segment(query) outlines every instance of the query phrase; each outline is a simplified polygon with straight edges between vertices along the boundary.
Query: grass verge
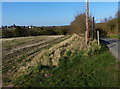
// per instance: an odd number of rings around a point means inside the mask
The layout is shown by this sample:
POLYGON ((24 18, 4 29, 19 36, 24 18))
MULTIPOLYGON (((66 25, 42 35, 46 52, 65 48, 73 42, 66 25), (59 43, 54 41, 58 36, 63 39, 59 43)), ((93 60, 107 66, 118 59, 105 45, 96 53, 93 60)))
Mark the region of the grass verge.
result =
POLYGON ((108 36, 110 38, 116 39, 120 39, 120 34, 117 34, 108 36))
POLYGON ((82 50, 79 52, 74 52, 72 55, 70 51, 68 52, 66 52, 66 56, 62 57, 59 61, 59 65, 57 67, 51 66, 43 66, 39 64, 31 68, 31 70, 29 73, 29 75, 23 75, 16 78, 17 79, 13 81, 13 84, 16 86, 20 86, 24 87, 25 86, 30 87, 30 86, 34 87, 38 86, 36 87, 118 87, 118 69, 117 64, 118 64, 115 59, 111 54, 104 46, 88 50, 82 50))

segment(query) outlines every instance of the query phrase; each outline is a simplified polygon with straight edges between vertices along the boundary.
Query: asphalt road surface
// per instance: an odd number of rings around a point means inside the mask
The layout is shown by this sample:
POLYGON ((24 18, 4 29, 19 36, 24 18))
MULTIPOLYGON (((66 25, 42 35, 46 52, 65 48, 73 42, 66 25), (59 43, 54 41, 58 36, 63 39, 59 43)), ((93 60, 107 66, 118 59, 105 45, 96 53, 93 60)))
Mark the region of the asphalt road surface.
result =
POLYGON ((105 46, 109 48, 109 49, 113 55, 114 57, 115 55, 116 60, 117 58, 120 63, 120 40, 116 39, 104 38, 100 38, 101 43, 105 44, 105 46))

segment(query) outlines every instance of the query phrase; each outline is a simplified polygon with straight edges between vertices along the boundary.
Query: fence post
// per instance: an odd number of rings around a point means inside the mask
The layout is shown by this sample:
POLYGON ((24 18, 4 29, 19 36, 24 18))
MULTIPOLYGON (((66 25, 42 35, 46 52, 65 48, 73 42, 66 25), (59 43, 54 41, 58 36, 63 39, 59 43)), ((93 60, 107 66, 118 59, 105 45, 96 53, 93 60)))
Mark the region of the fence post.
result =
POLYGON ((98 45, 100 45, 100 40, 98 39, 100 39, 99 35, 100 37, 99 32, 100 31, 97 31, 97 35, 98 45))
POLYGON ((92 28, 92 40, 94 40, 94 18, 93 16, 92 28))

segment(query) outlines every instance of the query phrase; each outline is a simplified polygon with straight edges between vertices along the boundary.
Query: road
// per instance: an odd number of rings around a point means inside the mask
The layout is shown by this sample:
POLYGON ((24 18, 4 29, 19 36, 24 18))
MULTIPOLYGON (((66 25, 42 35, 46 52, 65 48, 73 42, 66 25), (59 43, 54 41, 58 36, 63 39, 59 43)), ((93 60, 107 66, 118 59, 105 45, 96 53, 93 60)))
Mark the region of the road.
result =
POLYGON ((116 60, 117 58, 120 63, 120 54, 119 56, 120 52, 120 47, 119 43, 120 45, 120 40, 116 39, 104 38, 100 38, 101 43, 105 44, 105 46, 109 48, 109 49, 113 55, 114 57, 115 55, 116 60))

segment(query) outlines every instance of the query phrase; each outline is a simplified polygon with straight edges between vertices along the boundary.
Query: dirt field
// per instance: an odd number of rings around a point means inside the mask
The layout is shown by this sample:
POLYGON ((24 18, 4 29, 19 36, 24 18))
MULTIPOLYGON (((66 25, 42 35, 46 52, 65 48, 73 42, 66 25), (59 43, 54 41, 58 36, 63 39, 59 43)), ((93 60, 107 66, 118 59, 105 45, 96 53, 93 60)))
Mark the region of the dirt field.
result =
POLYGON ((39 65, 48 66, 58 66, 58 62, 60 58, 66 55, 66 52, 77 52, 85 47, 85 43, 84 38, 75 34, 71 34, 73 35, 69 35, 63 36, 64 35, 56 36, 45 36, 27 37, 14 38, 6 39, 2 39, 2 47, 3 53, 2 57, 3 75, 3 85, 6 86, 13 86, 12 83, 16 78, 17 77, 22 75, 26 75, 30 73, 32 71, 31 68, 39 65))
POLYGON ((11 78, 13 78, 13 74, 14 76, 16 72, 27 65, 31 62, 32 62, 32 60, 42 52, 49 49, 50 48, 57 44, 58 44, 63 41, 70 38, 71 36, 72 35, 68 35, 66 36, 61 35, 59 36, 44 36, 28 37, 12 38, 7 39, 3 39, 1 40, 2 42, 2 58, 3 72, 2 70, 3 74, 3 81, 5 86, 10 80, 11 82, 11 78))

